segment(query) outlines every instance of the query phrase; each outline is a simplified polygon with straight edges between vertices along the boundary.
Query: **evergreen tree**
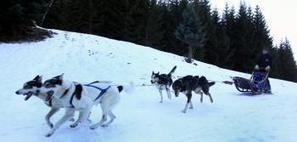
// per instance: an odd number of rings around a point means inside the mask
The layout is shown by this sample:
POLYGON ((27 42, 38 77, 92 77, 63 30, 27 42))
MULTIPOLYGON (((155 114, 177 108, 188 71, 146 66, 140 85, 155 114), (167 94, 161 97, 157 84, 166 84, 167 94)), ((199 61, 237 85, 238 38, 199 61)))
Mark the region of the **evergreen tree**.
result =
POLYGON ((48 12, 47 17, 44 21, 44 26, 48 28, 54 28, 64 30, 74 31, 79 32, 79 29, 74 28, 73 29, 72 24, 78 22, 76 19, 72 20, 73 17, 70 12, 75 10, 73 7, 75 6, 73 1, 71 0, 56 0, 53 4, 50 11, 48 12))
POLYGON ((187 62, 192 62, 193 53, 195 53, 194 49, 201 48, 204 46, 206 40, 206 36, 203 30, 204 30, 203 24, 200 18, 200 15, 195 11, 195 7, 196 9, 198 5, 198 2, 196 1, 193 2, 188 4, 186 9, 184 10, 183 15, 183 20, 177 28, 175 34, 178 39, 182 41, 188 45, 188 57, 187 62))
POLYGON ((254 54, 258 54, 253 52, 253 46, 254 48, 253 41, 254 33, 252 21, 252 16, 248 9, 244 3, 241 3, 238 14, 235 20, 235 25, 233 30, 235 35, 233 40, 234 44, 232 48, 236 49, 235 50, 235 54, 232 58, 233 63, 234 61, 234 70, 248 72, 252 71, 254 64, 255 63, 253 58, 252 58, 254 54))
POLYGON ((226 48, 227 49, 223 51, 227 53, 221 58, 224 58, 220 61, 223 61, 222 66, 232 69, 234 69, 234 65, 235 63, 234 58, 236 49, 237 49, 235 45, 236 41, 236 36, 237 36, 235 31, 236 27, 235 11, 235 7, 229 8, 228 4, 226 4, 225 7, 220 25, 222 26, 222 29, 226 34, 227 35, 222 38, 221 39, 224 44, 226 48))
POLYGON ((72 22, 69 23, 72 28, 80 31, 80 32, 92 34, 95 33, 98 22, 100 22, 97 16, 99 11, 98 7, 100 7, 101 1, 102 0, 83 0, 85 1, 79 0, 75 0, 77 1, 71 1, 71 4, 69 8, 70 8, 69 15, 73 15, 70 20, 70 18, 67 19, 72 22))
MULTIPOLYGON (((214 21, 212 20, 215 20, 213 16, 212 18, 211 8, 210 7, 209 0, 198 0, 195 2, 194 0, 195 6, 195 8, 194 8, 197 14, 200 18, 201 24, 202 22, 202 27, 204 27, 203 34, 204 32, 205 37, 204 46, 201 47, 196 50, 194 58, 197 59, 201 61, 207 61, 206 58, 212 56, 213 54, 212 50, 215 48, 216 48, 216 35, 213 35, 213 32, 214 34, 216 30, 216 26, 214 21)), ((211 58, 210 62, 210 64, 212 60, 211 58)))
POLYGON ((162 48, 162 44, 161 43, 165 36, 165 32, 164 28, 165 24, 164 20, 163 20, 165 12, 162 4, 158 4, 156 0, 151 0, 150 2, 149 11, 147 19, 147 21, 145 29, 145 43, 146 45, 159 48, 159 49, 162 48))
POLYGON ((281 68, 279 68, 280 61, 279 58, 280 57, 279 54, 279 48, 278 46, 274 46, 270 51, 270 53, 272 57, 272 64, 271 68, 269 76, 270 74, 270 76, 275 78, 279 78, 279 73, 281 72, 281 68))
POLYGON ((171 0, 169 4, 165 5, 167 7, 163 7, 164 13, 165 11, 165 13, 163 18, 165 27, 163 27, 165 31, 165 35, 162 45, 164 45, 163 51, 171 52, 180 55, 184 56, 183 55, 187 54, 187 48, 183 48, 187 46, 187 45, 179 40, 180 39, 177 39, 175 35, 176 29, 182 19, 182 14, 184 10, 187 6, 188 4, 188 0, 171 0), (168 9, 166 10, 164 10, 164 9, 168 9))
MULTIPOLYGON (((36 36, 36 34, 40 34, 34 28, 36 23, 40 22, 41 20, 42 15, 45 10, 45 6, 46 4, 45 0, 10 0, 8 1, 1 1, 0 4, 0 20, 1 18, 0 27, 0 41, 19 40, 26 39, 31 40, 29 39, 33 37, 31 36, 36 36)), ((45 31, 44 35, 45 34, 49 34, 45 31)), ((41 30, 38 31, 41 32, 41 30)), ((42 36, 42 34, 39 35, 42 36)))
MULTIPOLYGON (((272 37, 271 39, 269 31, 264 17, 261 11, 259 6, 256 6, 253 19, 254 31, 254 36, 253 40, 254 44, 254 51, 252 52, 258 53, 264 48, 272 49, 272 37)), ((253 58, 255 58, 254 56, 253 58)))
POLYGON ((289 42, 286 38, 285 41, 281 42, 281 43, 279 46, 278 52, 278 56, 275 64, 276 68, 278 68, 278 70, 277 77, 285 80, 296 81, 297 81, 297 69, 296 62, 295 62, 293 54, 290 43, 289 42))
POLYGON ((206 61, 210 63, 215 64, 222 67, 226 67, 228 61, 232 54, 232 52, 230 52, 230 38, 228 37, 226 28, 223 23, 220 19, 217 9, 212 12, 212 16, 211 23, 208 25, 212 25, 212 27, 209 33, 208 47, 204 49, 206 49, 207 50, 206 55, 206 61))

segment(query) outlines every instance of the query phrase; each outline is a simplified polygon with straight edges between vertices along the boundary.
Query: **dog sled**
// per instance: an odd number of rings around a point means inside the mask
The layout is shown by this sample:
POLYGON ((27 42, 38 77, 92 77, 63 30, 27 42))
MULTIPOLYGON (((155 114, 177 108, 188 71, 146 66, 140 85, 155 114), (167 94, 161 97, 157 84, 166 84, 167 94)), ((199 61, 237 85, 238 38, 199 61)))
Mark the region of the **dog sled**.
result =
POLYGON ((236 89, 240 92, 246 93, 250 93, 253 95, 255 95, 265 93, 270 93, 270 88, 268 80, 267 80, 269 72, 254 71, 250 79, 247 79, 242 77, 234 76, 236 77, 231 77, 233 81, 233 82, 224 81, 226 82, 224 83, 230 84, 234 84, 236 89))

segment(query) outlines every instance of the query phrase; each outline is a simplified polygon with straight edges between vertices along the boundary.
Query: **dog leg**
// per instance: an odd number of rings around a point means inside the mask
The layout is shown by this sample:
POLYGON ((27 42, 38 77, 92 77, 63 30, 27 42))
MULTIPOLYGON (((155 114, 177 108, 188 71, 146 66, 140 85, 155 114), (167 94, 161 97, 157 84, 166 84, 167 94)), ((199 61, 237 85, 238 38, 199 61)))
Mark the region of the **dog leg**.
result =
POLYGON ((159 89, 160 96, 161 98, 160 103, 163 103, 163 98, 162 91, 163 90, 159 89))
POLYGON ((92 107, 89 108, 85 110, 87 111, 84 111, 82 117, 81 116, 81 121, 79 121, 84 123, 85 122, 91 122, 91 120, 89 118, 91 113, 91 109, 92 107))
POLYGON ((101 118, 100 122, 97 123, 90 126, 90 129, 94 129, 93 130, 97 128, 103 124, 107 119, 107 115, 105 114, 102 115, 102 120, 101 118))
POLYGON ((91 110, 88 115, 87 121, 90 123, 92 123, 92 120, 90 118, 91 114, 91 110))
POLYGON ((107 127, 113 122, 116 117, 112 112, 113 111, 109 111, 109 113, 108 114, 111 119, 110 120, 110 121, 105 124, 102 125, 102 127, 107 127))
POLYGON ((200 100, 201 104, 203 101, 203 94, 204 93, 200 92, 201 97, 200 100))
POLYGON ((212 102, 213 104, 213 100, 212 97, 210 93, 206 94, 209 96, 211 104, 212 102))
POLYGON ((97 123, 90 126, 90 129, 95 129, 99 127, 99 126, 103 126, 101 125, 107 120, 107 116, 109 111, 108 105, 110 105, 105 102, 101 103, 100 105, 102 110, 102 119, 97 123))
POLYGON ((171 94, 170 89, 166 87, 166 90, 168 98, 169 99, 173 98, 171 96, 171 94))
POLYGON ((189 109, 193 109, 194 108, 192 102, 190 102, 190 106, 189 109))
POLYGON ((187 111, 187 109, 189 105, 189 103, 186 103, 184 110, 181 112, 186 113, 187 111))
POLYGON ((50 111, 48 113, 45 118, 48 126, 51 128, 53 128, 54 124, 53 126, 53 123, 51 123, 50 119, 55 113, 59 111, 59 108, 54 108, 52 107, 50 111))
POLYGON ((80 122, 82 118, 83 114, 82 110, 81 112, 80 110, 78 118, 74 123, 70 125, 71 128, 75 128, 77 125, 78 127, 78 125, 80 122))
POLYGON ((50 137, 53 133, 54 135, 55 130, 56 130, 64 123, 68 120, 72 118, 74 115, 74 110, 72 109, 66 109, 66 111, 64 115, 54 126, 46 135, 46 137, 50 137))
POLYGON ((90 113, 90 108, 86 108, 86 109, 80 111, 79 116, 76 122, 70 125, 71 128, 73 128, 77 127, 79 123, 83 123, 87 121, 89 117, 90 113))
POLYGON ((75 120, 75 118, 72 118, 68 121, 74 122, 75 120))
POLYGON ((187 98, 187 102, 183 111, 181 112, 186 113, 189 105, 191 101, 192 96, 191 92, 189 92, 186 94, 187 98))

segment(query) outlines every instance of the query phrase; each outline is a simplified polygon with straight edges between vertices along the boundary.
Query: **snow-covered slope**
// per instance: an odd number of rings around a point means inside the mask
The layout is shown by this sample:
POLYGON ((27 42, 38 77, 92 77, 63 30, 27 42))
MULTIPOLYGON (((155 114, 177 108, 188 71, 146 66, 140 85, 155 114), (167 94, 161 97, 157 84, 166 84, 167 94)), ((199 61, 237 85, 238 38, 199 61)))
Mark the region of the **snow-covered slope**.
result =
MULTIPOLYGON (((174 74, 175 78, 186 75, 204 75, 210 80, 218 81, 229 80, 229 77, 237 75, 246 77, 250 75, 223 69, 196 61, 197 66, 185 63, 182 57, 173 54, 161 52, 148 47, 141 46, 131 43, 113 40, 97 36, 75 33, 53 30, 57 33, 54 37, 41 42, 16 44, 0 44, 0 79, 1 83, 0 88, 1 92, 0 99, 0 141, 7 141, 38 142, 43 141, 66 142, 98 142, 102 141, 109 142, 153 142, 157 141, 184 142, 244 142, 264 142, 294 142, 297 130, 297 94, 295 90, 297 86, 295 83, 271 79, 274 95, 252 96, 241 96, 234 86, 218 83, 210 89, 215 102, 211 104, 206 96, 203 104, 200 103, 198 94, 193 96, 194 109, 185 114, 181 112, 185 104, 186 98, 182 95, 171 100, 165 99, 164 104, 159 103, 159 92, 153 87, 137 87, 132 94, 122 94, 120 104, 116 107, 115 112, 117 119, 109 128, 99 128, 95 130, 90 130, 85 126, 72 129, 68 126, 70 122, 58 129, 51 138, 43 137, 49 129, 44 120, 45 115, 49 109, 43 102, 36 98, 32 98, 27 102, 23 101, 23 97, 13 94, 16 90, 20 88, 25 81, 32 79, 35 75, 40 74, 46 79, 64 72, 66 79, 81 82, 90 82, 96 80, 110 80, 117 84, 126 83, 132 81, 136 84, 150 84, 150 75, 153 70, 167 73, 175 64, 178 68, 174 74)), ((99 107, 94 107, 91 118, 93 122, 100 120, 101 111, 99 107)), ((54 117, 53 121, 59 119, 62 115, 62 111, 54 117)))

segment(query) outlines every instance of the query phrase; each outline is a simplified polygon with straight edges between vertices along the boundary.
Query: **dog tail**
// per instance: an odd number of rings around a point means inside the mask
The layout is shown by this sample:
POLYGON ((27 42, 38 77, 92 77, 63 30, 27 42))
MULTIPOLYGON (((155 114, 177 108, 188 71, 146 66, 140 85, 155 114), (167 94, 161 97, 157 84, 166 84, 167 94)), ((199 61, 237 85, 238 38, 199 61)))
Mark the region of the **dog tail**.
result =
POLYGON ((134 83, 132 82, 128 83, 130 84, 125 85, 121 85, 117 86, 118 91, 121 93, 123 90, 124 92, 129 94, 129 93, 133 92, 134 88, 134 83))
POLYGON ((122 92, 123 90, 123 86, 121 85, 119 86, 117 86, 119 92, 122 92))
POLYGON ((178 66, 174 66, 170 72, 168 74, 170 77, 172 73, 173 74, 175 71, 177 67, 178 66))
POLYGON ((213 86, 215 83, 216 82, 208 82, 209 87, 213 86))

